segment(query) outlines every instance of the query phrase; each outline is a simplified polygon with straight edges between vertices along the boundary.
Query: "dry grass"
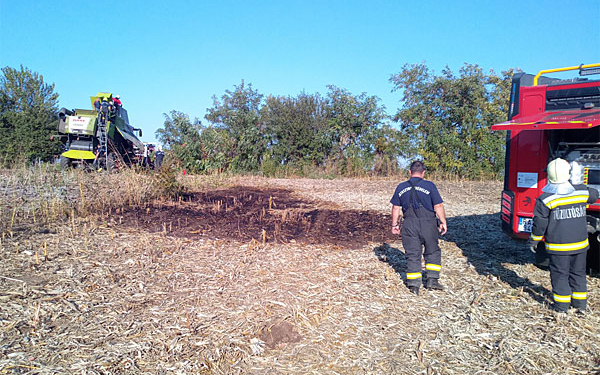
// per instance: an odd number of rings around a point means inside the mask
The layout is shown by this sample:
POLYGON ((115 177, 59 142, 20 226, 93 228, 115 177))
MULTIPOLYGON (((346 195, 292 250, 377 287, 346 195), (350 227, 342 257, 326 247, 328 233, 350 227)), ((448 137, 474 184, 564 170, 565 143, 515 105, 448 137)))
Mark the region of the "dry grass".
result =
POLYGON ((76 169, 64 171, 52 165, 42 164, 37 166, 14 168, 16 169, 0 171, 0 233, 22 229, 26 227, 49 225, 57 221, 66 220, 97 214, 109 214, 116 210, 133 206, 142 206, 165 195, 161 185, 156 183, 157 176, 150 173, 141 173, 128 168, 117 174, 109 174, 102 172, 88 172, 76 169))
MULTIPOLYGON (((583 317, 572 313, 559 319, 547 309, 550 288, 548 273, 531 265, 532 255, 500 233, 498 219, 500 183, 438 183, 446 204, 450 231, 441 242, 444 259, 443 280, 448 290, 412 296, 403 285, 404 261, 400 241, 388 244, 372 243, 360 248, 296 243, 276 244, 254 241, 243 243, 221 238, 185 239, 161 233, 149 233, 123 227, 115 214, 87 218, 3 232, 0 249, 0 374, 396 374, 592 374, 600 372, 600 305, 598 301, 599 278, 589 278, 590 312, 583 317), (269 335, 280 339, 265 343, 269 335), (276 332, 286 326, 287 332, 276 332)), ((201 180, 191 177, 183 180, 197 189, 207 186, 285 187, 294 191, 297 197, 333 203, 345 209, 390 213, 389 199, 397 182, 389 180, 330 180, 242 178, 201 180)))

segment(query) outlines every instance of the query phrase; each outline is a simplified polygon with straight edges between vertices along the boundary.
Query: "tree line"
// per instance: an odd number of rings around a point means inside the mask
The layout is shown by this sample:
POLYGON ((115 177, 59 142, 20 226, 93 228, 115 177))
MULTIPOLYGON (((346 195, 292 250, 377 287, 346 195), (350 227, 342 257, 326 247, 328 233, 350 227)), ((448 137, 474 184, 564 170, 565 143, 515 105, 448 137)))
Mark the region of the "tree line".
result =
POLYGON ((51 134, 56 133, 58 114, 58 94, 54 92, 54 84, 47 84, 41 75, 21 66, 20 69, 5 67, 1 69, 0 84, 0 164, 11 165, 18 161, 26 160, 32 162, 37 160, 48 161, 61 151, 60 143, 50 139, 51 134))
MULTIPOLYGON (((156 136, 174 162, 191 173, 231 172, 236 173, 262 173, 269 176, 327 174, 333 176, 389 175, 397 173, 405 161, 417 158, 423 159, 431 172, 468 178, 494 178, 500 176, 504 166, 504 132, 491 132, 490 125, 506 119, 512 69, 499 75, 491 71, 486 74, 478 65, 466 64, 455 75, 448 67, 438 75, 423 64, 405 64, 400 72, 390 77, 391 89, 399 94, 399 108, 392 114, 387 113, 379 98, 366 93, 354 94, 345 89, 330 84, 325 94, 302 92, 296 96, 264 95, 243 81, 212 101, 203 122, 176 110, 165 114, 163 126, 156 131, 156 136)), ((23 67, 19 70, 5 67, 0 78, 0 154, 3 162, 20 158, 49 160, 60 152, 60 145, 49 139, 56 128, 58 94, 54 93, 54 85, 45 84, 42 76, 23 67)))

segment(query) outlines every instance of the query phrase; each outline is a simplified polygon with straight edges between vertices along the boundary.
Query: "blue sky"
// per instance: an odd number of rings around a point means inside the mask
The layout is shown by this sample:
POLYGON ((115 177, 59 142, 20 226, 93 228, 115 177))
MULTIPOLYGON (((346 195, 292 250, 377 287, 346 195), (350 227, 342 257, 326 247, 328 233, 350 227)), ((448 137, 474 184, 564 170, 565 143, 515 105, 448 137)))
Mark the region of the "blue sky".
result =
POLYGON ((0 0, 0 66, 18 67, 22 65, 43 75, 46 81, 54 84, 62 107, 88 108, 90 96, 101 90, 120 94, 132 124, 144 130, 143 141, 154 141, 154 133, 164 122, 163 113, 178 110, 203 120, 215 94, 218 98, 243 80, 263 94, 296 96, 301 92, 326 94, 329 83, 344 88, 357 95, 363 92, 380 97, 390 115, 399 107, 400 93, 392 93, 389 78, 406 64, 424 62, 438 74, 447 64, 455 73, 466 62, 497 72, 518 67, 531 74, 544 69, 600 62, 600 0, 542 1, 382 1, 284 1, 152 1, 124 0, 118 1, 0 0))

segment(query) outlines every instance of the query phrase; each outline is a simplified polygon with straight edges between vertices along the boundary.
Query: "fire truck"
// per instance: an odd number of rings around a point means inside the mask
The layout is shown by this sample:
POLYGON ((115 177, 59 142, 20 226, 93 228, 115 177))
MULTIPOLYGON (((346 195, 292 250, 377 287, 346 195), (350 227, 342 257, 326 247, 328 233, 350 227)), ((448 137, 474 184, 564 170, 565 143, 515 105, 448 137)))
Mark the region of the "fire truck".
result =
MULTIPOLYGON (((580 66, 543 70, 535 75, 518 73, 513 76, 508 117, 508 121, 492 126, 492 130, 507 130, 504 189, 501 195, 501 220, 503 232, 516 239, 527 240, 532 229, 534 205, 537 197, 542 194, 542 189, 547 183, 546 167, 548 162, 556 158, 563 158, 572 164, 572 183, 583 183, 600 190, 600 80, 587 78, 592 75, 600 74, 600 64, 579 65, 580 66), (545 74, 578 70, 579 75, 575 78, 566 80, 549 77, 545 74)), ((587 262, 588 272, 600 272, 600 200, 587 206, 587 217, 590 246, 587 262)), ((537 248, 536 263, 540 265, 547 265, 547 258, 542 241, 537 248)))

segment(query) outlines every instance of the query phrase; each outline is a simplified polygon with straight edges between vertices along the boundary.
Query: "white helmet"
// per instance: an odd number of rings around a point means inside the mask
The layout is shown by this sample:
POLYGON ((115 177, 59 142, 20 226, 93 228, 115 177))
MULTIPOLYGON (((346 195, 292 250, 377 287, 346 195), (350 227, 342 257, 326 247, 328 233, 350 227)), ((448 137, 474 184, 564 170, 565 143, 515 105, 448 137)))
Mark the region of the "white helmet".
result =
POLYGON ((558 158, 553 160, 548 164, 547 168, 548 182, 556 184, 564 183, 569 181, 570 177, 570 163, 563 159, 558 158))
POLYGON ((120 99, 120 95, 116 95, 115 98, 120 99))

